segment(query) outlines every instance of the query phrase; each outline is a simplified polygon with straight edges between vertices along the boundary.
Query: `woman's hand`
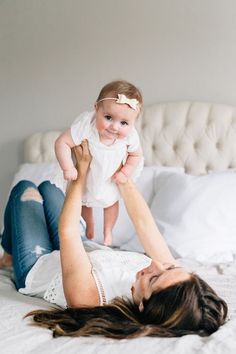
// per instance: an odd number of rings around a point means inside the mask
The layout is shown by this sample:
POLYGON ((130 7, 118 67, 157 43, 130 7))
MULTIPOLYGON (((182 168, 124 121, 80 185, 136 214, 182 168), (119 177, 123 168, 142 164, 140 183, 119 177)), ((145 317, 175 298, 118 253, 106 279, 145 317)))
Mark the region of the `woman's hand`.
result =
POLYGON ((92 157, 90 153, 87 140, 83 140, 81 144, 77 146, 74 147, 73 150, 76 160, 76 168, 78 172, 78 177, 86 176, 92 157))

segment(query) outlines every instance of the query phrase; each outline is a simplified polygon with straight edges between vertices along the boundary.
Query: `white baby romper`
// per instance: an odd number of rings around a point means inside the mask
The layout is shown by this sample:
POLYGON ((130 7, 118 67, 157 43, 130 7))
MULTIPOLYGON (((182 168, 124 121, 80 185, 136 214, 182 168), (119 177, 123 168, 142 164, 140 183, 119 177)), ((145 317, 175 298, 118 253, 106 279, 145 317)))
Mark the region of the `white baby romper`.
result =
MULTIPOLYGON (((95 125, 95 111, 90 112, 84 112, 75 120, 71 127, 71 133, 74 144, 79 145, 84 139, 88 139, 90 152, 93 157, 90 166, 87 177, 86 187, 82 199, 82 203, 88 207, 101 207, 105 208, 114 204, 119 198, 119 191, 115 183, 111 181, 111 178, 120 166, 120 164, 126 160, 127 156, 127 152, 135 152, 140 146, 140 142, 138 134, 134 127, 129 135, 129 136, 123 139, 116 139, 112 145, 108 146, 100 142, 99 135, 95 125)), ((143 158, 132 175, 132 179, 136 179, 139 175, 143 167, 143 158)))

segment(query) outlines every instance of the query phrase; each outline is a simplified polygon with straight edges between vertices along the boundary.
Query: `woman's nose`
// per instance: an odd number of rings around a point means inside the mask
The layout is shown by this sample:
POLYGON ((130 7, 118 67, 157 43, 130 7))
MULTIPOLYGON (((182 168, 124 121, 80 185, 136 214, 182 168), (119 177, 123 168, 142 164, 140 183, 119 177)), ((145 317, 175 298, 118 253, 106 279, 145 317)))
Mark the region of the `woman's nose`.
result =
POLYGON ((152 261, 151 265, 150 266, 151 270, 154 271, 163 271, 165 269, 163 264, 160 262, 156 261, 152 261))

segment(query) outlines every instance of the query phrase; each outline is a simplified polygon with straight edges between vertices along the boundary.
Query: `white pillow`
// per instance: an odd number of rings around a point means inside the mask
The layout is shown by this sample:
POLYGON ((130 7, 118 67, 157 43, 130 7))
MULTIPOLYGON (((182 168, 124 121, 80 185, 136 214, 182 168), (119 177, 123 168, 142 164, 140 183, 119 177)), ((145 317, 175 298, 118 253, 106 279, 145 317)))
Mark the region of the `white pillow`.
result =
POLYGON ((210 262, 225 262, 232 261, 236 251, 236 172, 228 172, 214 173, 203 176, 195 176, 165 172, 158 175, 155 180, 155 196, 152 202, 151 209, 156 222, 169 245, 182 257, 188 257, 193 258, 199 261, 210 262))
MULTIPOLYGON (((120 210, 118 219, 116 224, 114 228, 114 232, 113 245, 123 250, 129 251, 140 252, 144 252, 144 249, 139 241, 132 223, 131 222, 125 208, 123 200, 120 200, 120 210)), ((184 173, 184 168, 180 167, 156 166, 143 167, 144 168, 139 178, 136 182, 137 187, 140 192, 149 206, 150 208, 152 200, 154 196, 154 185, 155 177, 159 174, 165 171, 173 172, 178 173, 184 173)), ((98 225, 99 231, 97 228, 97 232, 102 232, 103 228, 103 225, 98 225)), ((99 220, 102 220, 101 216, 99 220)))
POLYGON ((20 166, 13 179, 12 183, 11 188, 15 186, 19 181, 24 180, 29 180, 33 182, 37 185, 46 180, 48 180, 52 181, 58 173, 59 170, 59 166, 57 162, 53 162, 51 163, 25 163, 20 166))

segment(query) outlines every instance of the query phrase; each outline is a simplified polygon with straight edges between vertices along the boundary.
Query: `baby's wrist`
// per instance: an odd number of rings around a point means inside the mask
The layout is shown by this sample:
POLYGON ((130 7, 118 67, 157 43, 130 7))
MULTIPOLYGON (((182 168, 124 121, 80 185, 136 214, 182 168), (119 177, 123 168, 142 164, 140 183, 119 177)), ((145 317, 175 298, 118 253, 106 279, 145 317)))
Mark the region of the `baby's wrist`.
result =
POLYGON ((74 171, 75 167, 76 166, 72 166, 72 167, 65 169, 63 169, 63 173, 67 173, 73 171, 74 171))
POLYGON ((127 179, 130 177, 129 173, 123 168, 121 168, 120 171, 127 179))
POLYGON ((63 170, 63 173, 64 179, 70 181, 70 180, 74 180, 76 179, 78 174, 76 169, 74 166, 72 169, 68 170, 63 170))

